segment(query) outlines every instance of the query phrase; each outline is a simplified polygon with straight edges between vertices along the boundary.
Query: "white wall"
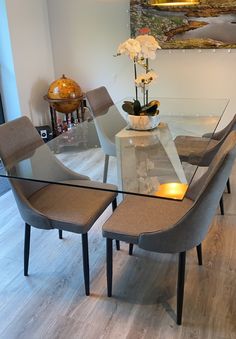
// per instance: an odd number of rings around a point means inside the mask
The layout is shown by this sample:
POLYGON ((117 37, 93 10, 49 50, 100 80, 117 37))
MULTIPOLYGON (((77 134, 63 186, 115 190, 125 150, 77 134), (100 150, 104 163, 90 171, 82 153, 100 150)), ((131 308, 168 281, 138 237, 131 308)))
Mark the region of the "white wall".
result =
POLYGON ((226 50, 216 50, 215 52, 212 50, 188 50, 184 51, 161 51, 155 63, 155 68, 159 70, 160 76, 156 88, 158 93, 162 96, 187 97, 220 98, 229 98, 230 102, 223 120, 221 126, 225 124, 236 112, 236 94, 235 90, 236 86, 236 81, 234 71, 236 64, 236 50, 231 50, 230 53, 226 50))
MULTIPOLYGON (((58 77, 64 73, 78 81, 84 91, 88 90, 100 85, 106 85, 114 99, 117 100, 129 94, 133 95, 132 70, 132 64, 124 57, 113 58, 113 55, 116 51, 118 44, 129 37, 129 0, 48 0, 48 6, 51 30, 55 72, 58 77)), ((236 78, 234 72, 236 64, 236 50, 232 50, 229 54, 227 50, 201 50, 171 51, 161 50, 152 67, 159 73, 159 80, 151 91, 157 98, 162 96, 167 97, 229 97, 231 101, 224 120, 230 119, 231 115, 235 113, 236 101, 235 92, 236 78)))
POLYGON ((126 58, 114 58, 113 56, 116 52, 117 46, 121 40, 125 40, 129 35, 129 15, 128 11, 129 7, 127 0, 48 0, 49 19, 51 28, 52 44, 54 59, 55 72, 58 78, 64 73, 71 77, 79 83, 84 91, 100 85, 106 85, 110 90, 113 97, 117 98, 127 93, 127 88, 130 88, 131 79, 127 82, 128 75, 132 73, 132 67, 126 58))
POLYGON ((48 122, 48 104, 43 100, 43 96, 47 93, 48 86, 54 78, 54 73, 48 17, 47 6, 47 0, 7 0, 6 3, 14 64, 15 72, 20 104, 21 114, 29 116, 35 125, 42 124, 48 122))
POLYGON ((0 73, 0 84, 5 120, 10 120, 18 117, 21 115, 20 106, 18 98, 18 92, 16 84, 14 66, 13 62, 11 45, 10 41, 8 24, 6 8, 5 4, 5 0, 0 0, 0 53, 0 66, 1 64, 0 73))

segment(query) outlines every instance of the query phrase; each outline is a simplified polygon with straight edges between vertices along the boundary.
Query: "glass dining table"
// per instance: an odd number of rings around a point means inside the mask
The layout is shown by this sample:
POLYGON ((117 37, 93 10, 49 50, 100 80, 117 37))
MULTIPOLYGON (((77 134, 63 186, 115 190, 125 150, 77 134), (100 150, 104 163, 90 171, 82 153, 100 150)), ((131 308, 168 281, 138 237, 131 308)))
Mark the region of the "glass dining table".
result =
MULTIPOLYGON (((127 125, 119 131, 112 133, 116 128, 116 120, 119 115, 124 115, 122 108, 123 100, 115 104, 108 109, 102 110, 100 114, 96 119, 100 119, 107 127, 103 130, 109 129, 109 142, 115 145, 117 156, 110 159, 107 183, 115 185, 117 193, 139 195, 154 198, 167 198, 181 201, 184 197, 189 186, 196 176, 199 163, 191 164, 182 160, 175 142, 176 138, 180 136, 191 137, 201 137, 205 132, 213 135, 228 105, 228 99, 207 99, 157 98, 160 102, 160 124, 152 130, 144 131, 131 130, 127 125)), ((5 168, 5 172, 0 175, 4 177, 63 185, 69 185, 93 189, 110 190, 112 186, 97 185, 96 182, 102 182, 104 165, 104 153, 100 143, 93 119, 81 123, 48 142, 29 152, 25 151, 23 157, 12 162, 11 167, 5 168), (53 164, 55 160, 71 170, 80 174, 87 176, 93 181, 89 184, 84 180, 66 182, 60 179, 54 170, 53 164)), ((204 146, 206 151, 210 141, 210 137, 206 141, 204 146)), ((202 149, 202 156, 205 150, 202 149)))

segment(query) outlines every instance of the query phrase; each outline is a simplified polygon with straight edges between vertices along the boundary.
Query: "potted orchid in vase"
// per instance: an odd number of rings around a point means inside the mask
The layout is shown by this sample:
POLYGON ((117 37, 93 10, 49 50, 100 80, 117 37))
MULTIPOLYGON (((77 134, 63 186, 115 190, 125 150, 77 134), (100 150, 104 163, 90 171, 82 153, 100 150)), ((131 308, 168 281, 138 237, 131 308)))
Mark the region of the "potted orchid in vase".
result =
POLYGON ((137 36, 134 40, 131 38, 120 44, 118 48, 117 55, 128 55, 134 65, 135 100, 131 101, 125 101, 122 107, 124 111, 128 113, 127 118, 130 128, 138 130, 146 130, 154 128, 159 124, 159 112, 158 107, 160 103, 158 100, 153 100, 149 102, 148 91, 149 87, 157 78, 157 73, 153 70, 149 68, 149 59, 155 60, 156 55, 156 51, 161 48, 158 42, 153 36, 146 34, 137 36), (141 100, 139 100, 138 92, 141 91, 141 100), (138 73, 141 68, 142 73, 138 73))

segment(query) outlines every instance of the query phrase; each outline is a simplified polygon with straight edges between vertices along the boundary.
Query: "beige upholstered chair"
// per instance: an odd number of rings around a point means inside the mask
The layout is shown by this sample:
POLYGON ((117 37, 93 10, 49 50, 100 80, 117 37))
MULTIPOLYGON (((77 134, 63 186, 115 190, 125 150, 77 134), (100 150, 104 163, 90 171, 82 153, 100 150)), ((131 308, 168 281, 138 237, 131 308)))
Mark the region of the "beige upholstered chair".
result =
POLYGON ((181 324, 184 290, 184 284, 186 252, 196 246, 199 253, 199 264, 201 264, 201 244, 207 233, 221 196, 223 192, 233 164, 236 154, 235 146, 236 144, 236 131, 232 131, 226 139, 214 158, 205 174, 189 188, 186 198, 181 202, 168 200, 154 199, 127 195, 125 199, 118 207, 114 213, 103 226, 103 236, 107 238, 107 270, 108 296, 112 296, 112 240, 114 239, 136 244, 141 248, 150 251, 162 253, 179 253, 179 268, 177 288, 177 324, 181 324))
MULTIPOLYGON (((201 137, 182 136, 178 136, 175 140, 175 144, 181 161, 187 162, 194 165, 200 165, 198 166, 208 167, 211 161, 221 146, 224 141, 231 131, 236 129, 236 114, 230 122, 225 128, 213 134, 211 133, 205 134, 201 137), (211 138, 211 140, 208 139, 211 138)), ((221 214, 224 215, 223 194, 220 202, 221 214)), ((231 193, 230 182, 228 178, 227 183, 228 194, 231 193)))
POLYGON ((201 137, 181 136, 176 137, 175 142, 176 147, 181 161, 185 161, 187 162, 191 161, 192 164, 200 164, 200 166, 208 166, 214 156, 226 138, 232 130, 236 129, 236 114, 228 125, 220 131, 213 134, 211 133, 205 134, 201 137))
POLYGON ((92 111, 92 114, 95 119, 94 120, 99 139, 102 149, 105 154, 105 162, 104 167, 103 182, 107 182, 107 176, 109 161, 109 156, 116 156, 115 135, 127 125, 127 124, 119 112, 116 108, 106 88, 103 86, 87 92, 86 95, 87 98, 92 111), (112 111, 109 111, 109 116, 106 115, 110 107, 112 107, 112 111))
MULTIPOLYGON (((111 203, 115 209, 116 205, 116 193, 105 191, 36 182, 14 179, 10 179, 11 186, 18 206, 19 211, 25 223, 24 267, 24 275, 28 276, 28 270, 31 226, 42 229, 49 230, 54 228, 59 230, 59 237, 62 238, 62 230, 82 234, 83 265, 86 296, 89 295, 89 264, 88 241, 88 232, 96 220, 111 203)), ((14 173, 14 166, 18 160, 26 158, 30 151, 33 154, 37 147, 43 145, 48 151, 50 163, 48 176, 50 177, 50 167, 53 171, 53 175, 56 180, 67 181, 75 185, 83 182, 87 185, 107 186, 105 187, 114 191, 116 186, 91 182, 89 178, 78 174, 68 169, 60 163, 43 142, 35 128, 27 117, 22 117, 0 126, 0 156, 4 164, 5 168, 9 170, 11 174, 14 173)), ((45 164, 42 164, 42 169, 45 173, 45 164)))
POLYGON ((234 115, 231 121, 221 130, 217 132, 213 133, 207 133, 202 136, 202 137, 206 138, 210 138, 214 140, 220 140, 229 134, 230 132, 236 128, 236 115, 234 115))

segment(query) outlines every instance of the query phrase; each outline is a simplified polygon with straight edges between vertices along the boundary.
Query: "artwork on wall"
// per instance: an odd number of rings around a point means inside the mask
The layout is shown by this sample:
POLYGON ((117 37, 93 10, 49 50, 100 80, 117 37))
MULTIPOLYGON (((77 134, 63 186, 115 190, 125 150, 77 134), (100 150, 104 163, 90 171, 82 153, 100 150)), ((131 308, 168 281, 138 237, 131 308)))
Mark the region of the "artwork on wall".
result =
POLYGON ((133 37, 137 35, 141 32, 149 31, 160 43, 161 47, 165 49, 173 49, 214 48, 228 48, 226 49, 236 48, 236 0, 205 0, 195 1, 190 5, 191 1, 181 0, 175 5, 173 0, 130 0, 130 10, 131 36, 133 37))

